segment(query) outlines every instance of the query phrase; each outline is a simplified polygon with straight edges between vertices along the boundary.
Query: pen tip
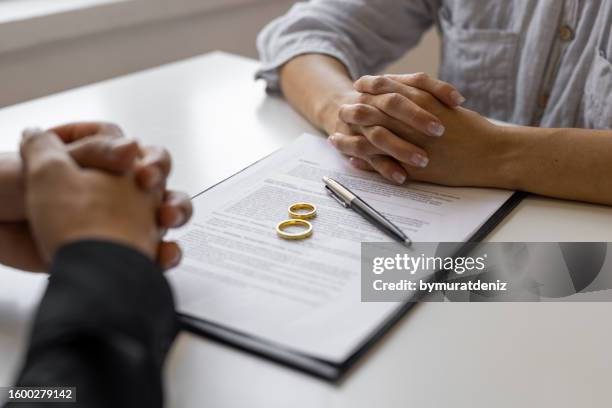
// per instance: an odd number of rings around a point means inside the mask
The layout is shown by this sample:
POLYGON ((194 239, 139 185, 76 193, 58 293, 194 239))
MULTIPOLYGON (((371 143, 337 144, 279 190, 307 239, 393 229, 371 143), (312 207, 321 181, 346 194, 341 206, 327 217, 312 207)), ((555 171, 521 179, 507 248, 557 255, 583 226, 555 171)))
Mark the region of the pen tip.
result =
POLYGON ((404 241, 405 246, 410 247, 411 247, 412 243, 412 241, 408 238, 407 237, 404 241))

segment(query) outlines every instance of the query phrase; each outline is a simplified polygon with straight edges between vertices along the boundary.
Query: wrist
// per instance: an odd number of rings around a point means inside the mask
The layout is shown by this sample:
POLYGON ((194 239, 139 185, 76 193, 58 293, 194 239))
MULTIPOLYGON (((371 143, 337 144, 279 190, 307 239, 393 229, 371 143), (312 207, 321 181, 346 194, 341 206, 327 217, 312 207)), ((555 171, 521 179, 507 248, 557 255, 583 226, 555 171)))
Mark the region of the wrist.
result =
MULTIPOLYGON (((94 225, 86 225, 86 221, 81 227, 58 234, 49 244, 47 248, 48 260, 52 259, 60 248, 73 244, 81 242, 94 241, 105 242, 126 247, 136 251, 153 261, 157 258, 157 252, 160 240, 159 238, 160 234, 158 229, 153 227, 147 231, 127 228, 118 228, 111 225, 106 226, 94 225)), ((131 224, 126 221, 122 222, 118 221, 116 224, 127 225, 131 224)))
POLYGON ((504 189, 527 191, 526 181, 535 175, 530 174, 537 165, 532 159, 534 147, 541 138, 541 135, 531 134, 528 127, 494 125, 497 144, 496 152, 493 156, 493 173, 497 181, 496 186, 504 189))
POLYGON ((26 220, 24 200, 25 192, 23 172, 21 159, 17 153, 7 153, 5 154, 0 154, 0 201, 2 204, 0 207, 0 221, 5 222, 14 222, 26 220))
POLYGON ((338 115, 341 105, 349 103, 354 103, 359 93, 355 91, 352 88, 344 92, 335 93, 324 99, 315 109, 315 114, 314 114, 317 125, 329 135, 335 132, 337 128, 338 119, 338 115))

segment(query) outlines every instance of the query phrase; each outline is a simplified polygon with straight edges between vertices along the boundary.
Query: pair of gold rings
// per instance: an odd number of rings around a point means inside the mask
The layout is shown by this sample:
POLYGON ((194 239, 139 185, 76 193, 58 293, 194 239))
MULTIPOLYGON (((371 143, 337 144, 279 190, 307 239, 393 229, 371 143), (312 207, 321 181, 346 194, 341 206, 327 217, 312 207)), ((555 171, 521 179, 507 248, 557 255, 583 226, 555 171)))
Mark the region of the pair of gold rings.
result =
POLYGON ((307 238, 311 236, 313 232, 312 224, 307 220, 316 217, 317 207, 313 204, 301 202, 291 205, 288 209, 288 214, 292 218, 281 222, 276 226, 276 231, 279 237, 289 240, 299 240, 307 238), (302 227, 302 231, 295 233, 286 232, 286 229, 292 226, 297 226, 302 227))

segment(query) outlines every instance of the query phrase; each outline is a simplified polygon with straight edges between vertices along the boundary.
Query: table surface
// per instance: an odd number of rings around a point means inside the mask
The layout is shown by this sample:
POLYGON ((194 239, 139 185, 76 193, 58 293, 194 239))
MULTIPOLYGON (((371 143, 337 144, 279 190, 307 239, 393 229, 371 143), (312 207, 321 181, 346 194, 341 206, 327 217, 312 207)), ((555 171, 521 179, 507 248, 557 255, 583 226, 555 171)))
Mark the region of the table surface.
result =
MULTIPOLYGON (((612 303, 494 303, 435 303, 419 305, 338 385, 332 385, 229 347, 186 333, 180 335, 168 359, 165 375, 168 407, 395 407, 412 405, 420 407, 531 407, 609 407, 612 400, 609 384, 612 373, 612 303)), ((170 184, 193 195, 290 142, 303 132, 315 130, 281 99, 265 95, 263 84, 253 81, 257 61, 217 52, 36 100, 0 110, 0 150, 15 150, 21 129, 28 126, 49 126, 79 119, 110 120, 121 124, 128 134, 148 144, 166 145, 175 159, 170 184)), ((488 238, 493 241, 612 241, 612 208, 536 197, 527 198, 488 238)), ((0 385, 11 384, 24 350, 29 322, 44 288, 45 277, 2 268, 0 278, 0 385)))

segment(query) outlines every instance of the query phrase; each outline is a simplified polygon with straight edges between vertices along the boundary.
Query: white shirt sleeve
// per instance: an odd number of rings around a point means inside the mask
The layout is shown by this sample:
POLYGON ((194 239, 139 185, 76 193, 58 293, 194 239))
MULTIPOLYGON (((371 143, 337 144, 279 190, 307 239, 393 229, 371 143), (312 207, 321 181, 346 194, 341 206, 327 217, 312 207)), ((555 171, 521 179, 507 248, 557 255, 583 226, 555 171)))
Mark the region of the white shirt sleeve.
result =
POLYGON ((329 55, 341 61, 346 67, 353 79, 380 71, 387 65, 400 57, 419 42, 422 35, 433 23, 435 14, 440 5, 440 0, 313 0, 295 4, 287 14, 276 19, 266 26, 258 36, 257 45, 262 65, 255 77, 266 80, 269 91, 279 92, 278 68, 298 55, 313 53, 329 55))

